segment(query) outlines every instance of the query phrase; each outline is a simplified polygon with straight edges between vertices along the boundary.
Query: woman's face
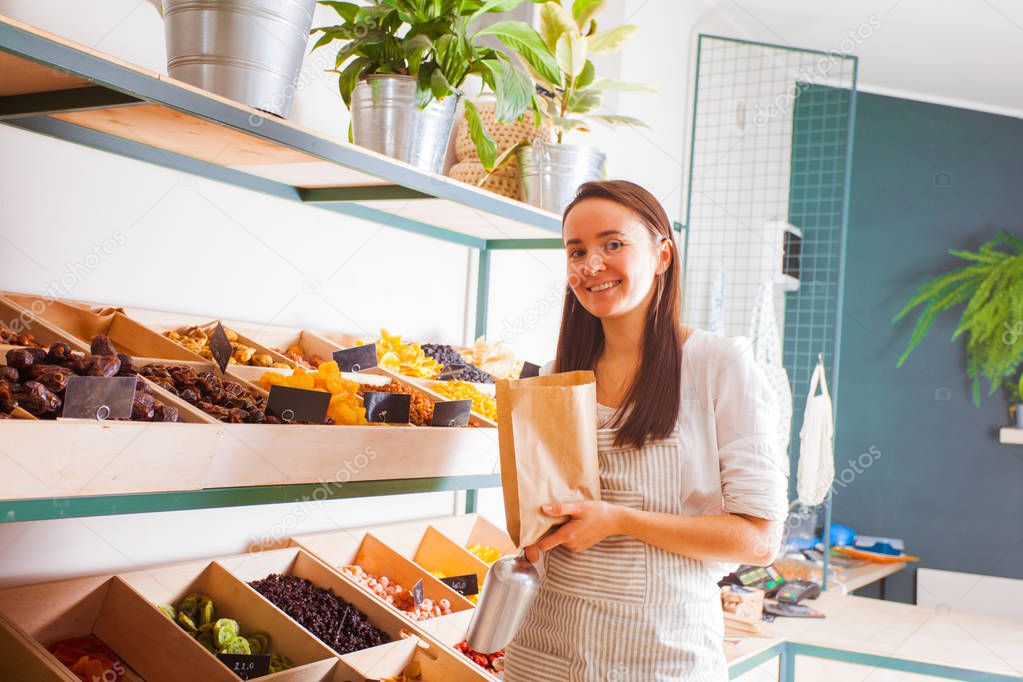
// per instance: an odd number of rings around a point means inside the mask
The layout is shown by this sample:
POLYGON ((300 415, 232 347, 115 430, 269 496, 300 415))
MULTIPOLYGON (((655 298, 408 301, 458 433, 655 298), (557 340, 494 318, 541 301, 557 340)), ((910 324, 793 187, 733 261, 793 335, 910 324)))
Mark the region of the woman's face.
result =
POLYGON ((612 318, 629 312, 646 302, 652 290, 655 276, 666 271, 671 261, 670 240, 662 240, 658 243, 632 210, 612 200, 600 198, 589 198, 577 204, 565 218, 563 234, 566 250, 569 285, 585 309, 598 318, 612 318))

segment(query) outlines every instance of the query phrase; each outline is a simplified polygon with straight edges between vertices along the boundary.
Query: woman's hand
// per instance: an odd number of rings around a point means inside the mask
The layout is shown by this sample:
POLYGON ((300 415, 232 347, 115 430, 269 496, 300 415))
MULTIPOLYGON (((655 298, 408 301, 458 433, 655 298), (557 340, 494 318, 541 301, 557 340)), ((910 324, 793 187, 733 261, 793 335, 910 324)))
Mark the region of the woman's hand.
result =
POLYGON ((525 547, 525 553, 528 560, 534 564, 539 560, 540 552, 562 545, 574 552, 581 552, 597 544, 609 536, 621 533, 624 507, 601 501, 583 501, 571 503, 552 503, 541 506, 543 513, 549 516, 571 516, 571 519, 554 532, 546 536, 535 544, 525 547))

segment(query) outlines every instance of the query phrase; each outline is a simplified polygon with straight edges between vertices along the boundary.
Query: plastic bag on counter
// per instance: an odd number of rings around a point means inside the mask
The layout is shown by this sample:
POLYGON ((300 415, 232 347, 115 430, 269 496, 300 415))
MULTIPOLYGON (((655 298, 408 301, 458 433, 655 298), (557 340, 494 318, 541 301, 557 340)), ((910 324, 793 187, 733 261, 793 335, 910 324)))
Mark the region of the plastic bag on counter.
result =
POLYGON ((502 480, 508 533, 518 547, 535 543, 551 528, 569 519, 545 516, 540 506, 553 502, 560 503, 600 499, 599 467, 597 449, 596 385, 593 371, 574 371, 516 380, 497 380, 496 392, 502 480))

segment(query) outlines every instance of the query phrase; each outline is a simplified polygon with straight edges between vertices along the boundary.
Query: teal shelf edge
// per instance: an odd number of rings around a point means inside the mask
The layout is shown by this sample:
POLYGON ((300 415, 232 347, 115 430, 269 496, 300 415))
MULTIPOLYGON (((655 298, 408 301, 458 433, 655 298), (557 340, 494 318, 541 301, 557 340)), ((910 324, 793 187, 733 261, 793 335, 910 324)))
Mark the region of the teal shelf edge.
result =
MULTIPOLYGON (((307 205, 321 204, 324 208, 476 248, 486 248, 486 240, 447 230, 442 226, 410 220, 354 201, 399 195, 440 199, 546 231, 553 238, 560 236, 560 217, 524 203, 508 200, 444 177, 422 171, 347 143, 333 140, 293 127, 270 115, 243 108, 162 78, 157 78, 133 68, 0 20, 0 50, 45 66, 89 80, 96 85, 76 94, 74 90, 25 96, 19 95, 0 98, 0 121, 153 163, 166 151, 141 145, 114 145, 76 125, 42 126, 48 114, 96 107, 152 103, 162 105, 387 181, 399 187, 395 190, 368 190, 364 188, 341 188, 336 196, 343 200, 324 201, 323 194, 310 194, 307 205), (103 94, 102 87, 114 92, 103 94)), ((288 190, 289 198, 305 203, 302 194, 295 187, 191 159, 196 165, 186 172, 194 172, 202 166, 212 167, 208 172, 198 174, 252 189, 254 184, 288 190)), ((160 164, 181 169, 175 157, 160 164)))
POLYGON ((100 516, 290 503, 394 495, 470 490, 501 486, 499 474, 484 475, 357 481, 342 483, 317 483, 204 489, 200 490, 110 495, 9 500, 0 501, 0 522, 5 523, 100 516))

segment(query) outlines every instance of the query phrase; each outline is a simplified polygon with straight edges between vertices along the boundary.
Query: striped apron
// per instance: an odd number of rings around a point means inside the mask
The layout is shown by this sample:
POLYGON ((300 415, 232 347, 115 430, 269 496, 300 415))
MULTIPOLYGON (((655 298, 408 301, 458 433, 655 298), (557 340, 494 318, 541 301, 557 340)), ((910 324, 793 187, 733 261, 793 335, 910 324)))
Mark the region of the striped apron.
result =
MULTIPOLYGON (((617 534, 578 554, 560 546, 544 553, 540 591, 522 627, 506 653, 504 682, 659 682, 663 681, 724 682, 729 678, 722 649, 723 623, 717 577, 705 563, 665 551, 630 537, 617 534)), ((641 448, 614 446, 615 429, 598 429, 598 449, 602 500, 642 510, 682 515, 686 513, 686 465, 676 430, 669 438, 651 441, 641 448)), ((610 409, 598 404, 601 417, 607 418, 610 409)))

